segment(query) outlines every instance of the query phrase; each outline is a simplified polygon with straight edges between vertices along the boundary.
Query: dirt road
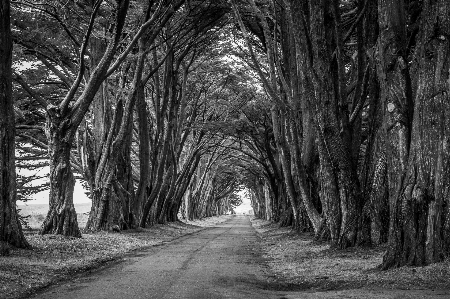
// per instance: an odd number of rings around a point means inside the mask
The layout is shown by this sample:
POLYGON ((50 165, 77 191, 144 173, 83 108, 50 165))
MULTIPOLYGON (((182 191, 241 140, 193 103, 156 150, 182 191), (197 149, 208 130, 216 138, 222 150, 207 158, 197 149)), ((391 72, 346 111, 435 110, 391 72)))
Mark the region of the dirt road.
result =
POLYGON ((56 298, 74 299, 93 298, 123 299, 127 298, 138 299, 142 298, 169 299, 190 299, 241 298, 250 299, 275 298, 279 299, 298 298, 306 299, 319 298, 449 298, 447 292, 423 291, 366 289, 315 291, 298 286, 282 284, 271 279, 262 257, 257 235, 248 218, 244 216, 236 216, 218 226, 201 231, 137 254, 127 256, 124 262, 56 286, 50 287, 33 298, 51 299, 56 298))

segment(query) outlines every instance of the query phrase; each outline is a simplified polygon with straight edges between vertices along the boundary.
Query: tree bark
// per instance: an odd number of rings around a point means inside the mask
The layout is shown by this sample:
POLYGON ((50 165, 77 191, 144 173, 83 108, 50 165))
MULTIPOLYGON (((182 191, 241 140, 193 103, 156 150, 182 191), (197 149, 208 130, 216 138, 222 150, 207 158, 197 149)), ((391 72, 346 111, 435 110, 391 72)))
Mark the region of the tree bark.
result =
POLYGON ((17 191, 16 182, 15 159, 15 122, 13 101, 12 94, 12 43, 10 23, 10 0, 1 0, 0 3, 0 256, 9 254, 10 245, 19 248, 28 248, 30 247, 23 234, 21 225, 18 218, 16 208, 16 197, 17 191))
POLYGON ((410 75, 410 68, 407 63, 405 38, 405 5, 403 1, 381 0, 378 5, 380 34, 377 52, 380 63, 377 64, 381 93, 381 104, 384 112, 383 121, 383 129, 386 152, 387 176, 390 215, 389 234, 389 245, 392 249, 388 250, 389 254, 384 257, 383 267, 388 268, 399 262, 400 255, 394 254, 396 245, 401 243, 401 233, 398 227, 401 226, 401 203, 400 195, 402 191, 410 145, 411 127, 411 110, 413 105, 410 75))
MULTIPOLYGON (((301 149, 301 145, 299 136, 299 132, 295 129, 297 125, 295 120, 292 116, 290 122, 292 132, 293 140, 293 145, 291 148, 291 155, 293 159, 293 175, 297 177, 297 182, 302 201, 301 205, 305 211, 312 225, 316 237, 319 237, 319 235, 323 230, 324 225, 324 221, 323 217, 319 213, 317 208, 314 204, 313 199, 311 194, 308 190, 310 189, 312 182, 308 183, 306 170, 309 169, 302 164, 301 149)), ((310 167, 310 172, 312 169, 310 167)), ((309 175, 312 177, 312 174, 309 175)))
POLYGON ((286 135, 284 123, 284 117, 280 117, 279 113, 283 113, 283 111, 279 111, 274 106, 272 109, 272 121, 275 138, 277 146, 279 153, 280 162, 282 166, 282 171, 290 203, 292 210, 294 221, 297 224, 299 208, 298 207, 298 196, 294 186, 291 169, 291 165, 292 161, 290 151, 286 143, 286 135))
MULTIPOLYGON (((269 187, 267 182, 265 181, 264 180, 262 200, 261 198, 260 200, 261 200, 265 203, 261 212, 265 215, 264 219, 270 221, 272 220, 272 210, 273 210, 270 193, 269 187)), ((260 218, 263 218, 261 215, 260 218)))
POLYGON ((40 234, 61 234, 65 236, 81 237, 81 233, 78 226, 77 217, 73 202, 73 194, 75 183, 75 179, 72 172, 70 161, 70 157, 72 146, 72 141, 64 134, 60 132, 66 132, 68 128, 63 128, 65 124, 54 109, 49 109, 47 113, 47 119, 46 133, 48 141, 49 155, 50 177, 49 210, 41 228, 40 234))
POLYGON ((339 6, 333 1, 312 1, 308 3, 304 1, 285 1, 287 9, 291 11, 293 29, 297 51, 298 64, 302 69, 299 76, 302 80, 302 97, 308 103, 306 107, 313 117, 321 170, 321 195, 326 196, 321 199, 327 222, 333 236, 332 241, 333 245, 343 248, 356 245, 358 233, 359 216, 361 211, 361 197, 359 183, 355 165, 356 161, 352 161, 352 134, 347 101, 346 80, 345 75, 343 37, 339 29, 341 25, 339 6))
POLYGON ((182 203, 183 196, 186 192, 199 163, 201 155, 196 152, 191 158, 187 165, 186 173, 182 175, 181 179, 177 180, 178 181, 176 191, 168 213, 168 221, 174 221, 178 220, 177 215, 182 203))
MULTIPOLYGON (((383 259, 382 269, 406 265, 424 265, 442 260, 449 252, 445 237, 448 217, 445 213, 444 207, 449 205, 448 199, 450 180, 448 169, 450 162, 450 146, 448 142, 450 135, 450 103, 449 99, 450 85, 449 67, 450 63, 450 3, 444 0, 423 2, 422 12, 416 49, 414 55, 416 65, 412 66, 415 71, 414 85, 415 89, 410 139, 407 134, 405 140, 411 142, 405 146, 407 150, 404 171, 397 183, 399 187, 396 192, 391 198, 391 219, 389 233, 389 247, 383 259)), ((392 114, 401 108, 388 102, 387 107, 388 112, 392 114)), ((379 12, 384 13, 383 8, 379 12)))
POLYGON ((134 214, 138 224, 142 215, 142 209, 146 199, 149 195, 150 188, 149 179, 149 175, 151 170, 150 165, 150 138, 148 124, 148 115, 144 92, 144 86, 142 85, 138 87, 136 110, 138 124, 139 140, 139 184, 136 192, 135 203, 133 204, 134 214))
POLYGON ((307 78, 305 86, 306 94, 310 99, 313 112, 317 135, 319 154, 323 174, 327 177, 322 177, 325 197, 324 202, 335 210, 340 206, 340 224, 338 224, 339 213, 330 213, 328 217, 338 217, 335 219, 327 219, 328 225, 334 225, 329 229, 339 233, 338 239, 331 242, 338 247, 343 248, 356 245, 360 210, 360 189, 356 170, 351 159, 351 136, 348 121, 348 111, 344 96, 345 92, 341 82, 335 82, 343 79, 342 70, 343 66, 339 52, 342 37, 335 31, 340 22, 330 5, 315 2, 311 4, 310 13, 311 39, 312 47, 310 53, 313 64, 305 64, 307 78), (332 61, 334 49, 338 52, 335 56, 336 62, 332 61), (326 21, 328 19, 334 20, 330 23, 326 21))

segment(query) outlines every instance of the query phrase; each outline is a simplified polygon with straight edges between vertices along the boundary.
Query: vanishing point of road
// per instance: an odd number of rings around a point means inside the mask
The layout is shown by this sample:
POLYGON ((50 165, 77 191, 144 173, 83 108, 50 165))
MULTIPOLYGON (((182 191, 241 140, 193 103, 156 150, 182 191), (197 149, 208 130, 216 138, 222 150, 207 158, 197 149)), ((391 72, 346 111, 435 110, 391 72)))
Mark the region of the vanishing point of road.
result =
POLYGON ((127 256, 124 262, 62 284, 50 287, 33 298, 44 298, 48 299, 59 298, 71 299, 96 298, 121 299, 128 298, 137 299, 146 298, 164 299, 249 298, 283 298, 282 289, 286 287, 269 281, 262 258, 257 235, 247 216, 236 216, 218 225, 141 252, 137 254, 127 256))

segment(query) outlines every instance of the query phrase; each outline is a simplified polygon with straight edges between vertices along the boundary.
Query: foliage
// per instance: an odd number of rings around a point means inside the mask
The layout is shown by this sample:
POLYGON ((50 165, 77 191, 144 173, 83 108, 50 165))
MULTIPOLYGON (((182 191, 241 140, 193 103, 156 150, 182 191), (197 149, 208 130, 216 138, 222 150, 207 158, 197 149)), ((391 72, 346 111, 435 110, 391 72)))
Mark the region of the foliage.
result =
POLYGON ((450 251, 450 230, 448 128, 448 35, 448 1, 328 1, 323 2, 286 0, 198 1, 107 1, 98 6, 88 1, 27 1, 13 1, 12 23, 14 74, 13 92, 16 121, 16 153, 18 172, 18 199, 28 200, 37 192, 51 188, 52 209, 71 206, 71 193, 72 169, 83 182, 94 202, 90 227, 96 230, 118 225, 122 228, 142 227, 177 220, 179 210, 187 220, 226 213, 241 203, 238 192, 246 188, 257 216, 291 226, 298 231, 312 231, 317 239, 330 241, 331 246, 343 249, 365 244, 379 245, 390 242, 383 267, 426 264, 442 260, 450 251), (48 178, 38 170, 48 166, 53 170, 48 178), (54 145, 60 141, 65 150, 54 145))

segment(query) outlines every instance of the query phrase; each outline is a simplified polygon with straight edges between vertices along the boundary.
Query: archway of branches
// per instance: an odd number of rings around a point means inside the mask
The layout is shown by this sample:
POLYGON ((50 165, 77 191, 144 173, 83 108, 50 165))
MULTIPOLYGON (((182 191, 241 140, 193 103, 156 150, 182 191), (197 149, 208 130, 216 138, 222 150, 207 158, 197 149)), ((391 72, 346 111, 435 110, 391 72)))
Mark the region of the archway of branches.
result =
POLYGON ((14 75, 18 134, 19 200, 29 200, 37 193, 50 188, 50 209, 42 231, 70 235, 79 235, 73 208, 73 179, 81 181, 93 203, 87 228, 92 230, 107 229, 117 225, 122 229, 175 220, 179 216, 191 219, 232 212, 243 200, 237 195, 244 188, 249 188, 254 176, 262 177, 246 145, 252 119, 247 119, 266 99, 261 85, 245 59, 246 47, 239 28, 234 21, 230 3, 215 1, 178 1, 155 3, 130 2, 126 17, 119 18, 121 7, 99 2, 91 3, 85 2, 69 3, 62 8, 58 2, 36 3, 32 1, 13 3, 13 37, 16 44, 14 53, 15 69, 14 75), (70 156, 70 170, 61 166, 61 156, 70 156), (113 28, 109 35, 120 34, 115 42, 108 39, 107 27, 113 28), (50 167, 50 180, 45 179, 43 168, 50 167), (89 88, 97 89, 92 94, 83 98, 89 88), (100 65, 105 58, 110 60, 108 67, 100 65), (103 82, 92 87, 94 79, 103 82), (56 175, 55 169, 65 170, 56 175), (103 66, 103 74, 96 73, 103 66), (34 25, 34 30, 24 30, 34 25))
POLYGON ((176 220, 180 217, 191 219, 232 212, 241 201, 238 192, 246 189, 256 216, 301 230, 311 230, 317 238, 329 240, 332 246, 344 248, 361 244, 391 243, 383 264, 385 268, 406 264, 421 264, 442 259, 450 251, 450 211, 448 201, 448 125, 448 18, 449 4, 444 0, 407 6, 400 1, 335 1, 326 5, 312 1, 209 1, 205 0, 139 1, 47 1, 12 1, 12 22, 17 158, 19 168, 32 169, 49 166, 48 184, 30 187, 33 176, 19 176, 19 199, 26 199, 36 192, 49 187, 50 207, 41 232, 80 236, 73 200, 73 190, 76 178, 82 181, 93 201, 86 230, 125 229, 176 220))

